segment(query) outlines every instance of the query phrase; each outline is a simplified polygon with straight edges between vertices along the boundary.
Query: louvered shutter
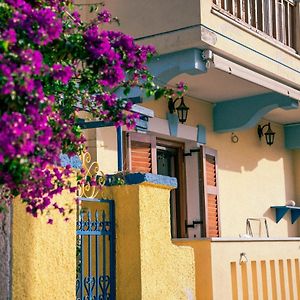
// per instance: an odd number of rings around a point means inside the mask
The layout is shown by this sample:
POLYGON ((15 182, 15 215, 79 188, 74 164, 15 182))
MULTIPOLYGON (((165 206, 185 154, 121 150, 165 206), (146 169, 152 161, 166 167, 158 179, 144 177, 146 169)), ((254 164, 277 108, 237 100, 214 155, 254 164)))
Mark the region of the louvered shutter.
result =
POLYGON ((206 237, 220 237, 220 228, 219 207, 218 202, 217 169, 217 153, 215 150, 204 147, 200 159, 203 159, 202 166, 202 170, 198 173, 204 177, 200 181, 203 185, 202 189, 204 201, 203 200, 202 210, 204 210, 205 225, 205 229, 206 237))
POLYGON ((150 135, 132 132, 126 134, 126 149, 127 147, 126 156, 126 169, 132 172, 153 173, 157 174, 156 151, 156 142, 155 137, 150 135))

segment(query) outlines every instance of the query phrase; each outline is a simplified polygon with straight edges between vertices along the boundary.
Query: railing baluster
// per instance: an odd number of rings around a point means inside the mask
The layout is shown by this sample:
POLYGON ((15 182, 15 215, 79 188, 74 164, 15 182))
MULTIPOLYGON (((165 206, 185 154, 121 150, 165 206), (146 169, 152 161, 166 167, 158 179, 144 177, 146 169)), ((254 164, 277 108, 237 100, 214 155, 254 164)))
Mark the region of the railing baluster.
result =
POLYGON ((251 9, 250 11, 251 3, 250 5, 251 0, 247 0, 246 3, 246 12, 247 10, 246 16, 247 14, 246 20, 249 25, 251 25, 251 18, 252 20, 251 15, 251 9))
POLYGON ((290 7, 291 7, 289 2, 287 2, 287 23, 286 21, 287 29, 287 45, 290 46, 291 46, 291 22, 290 7))
POLYGON ((232 13, 235 17, 236 15, 235 6, 236 8, 235 1, 237 0, 232 0, 232 13))
POLYGON ((293 45, 293 30, 292 32, 293 26, 293 7, 289 2, 288 7, 288 25, 289 23, 288 32, 289 37, 288 42, 288 44, 291 48, 293 45))
POLYGON ((278 4, 279 6, 278 0, 275 0, 275 32, 276 34, 275 38, 278 39, 279 39, 279 23, 278 4))
MULTIPOLYGON (((80 264, 81 262, 80 274, 81 286, 80 291, 81 299, 83 299, 84 295, 84 261, 84 236, 81 235, 80 253, 80 264)), ((84 216, 82 211, 80 214, 80 219, 82 222, 82 231, 84 226, 83 223, 84 216)))
POLYGON ((242 15, 243 17, 243 0, 239 0, 239 10, 240 14, 239 12, 239 17, 242 21, 243 18, 242 15))
POLYGON ((281 17, 280 36, 281 38, 280 40, 283 44, 284 42, 284 30, 285 32, 284 27, 285 27, 284 24, 284 9, 283 0, 281 0, 280 4, 281 10, 281 15, 280 13, 281 17))
POLYGON ((259 29, 258 28, 258 5, 257 0, 254 0, 254 4, 255 16, 255 21, 254 23, 255 25, 254 24, 255 28, 259 29))
MULTIPOLYGON (((107 299, 106 286, 106 235, 103 235, 103 246, 102 250, 103 254, 103 299, 105 300, 107 299)), ((106 219, 106 215, 104 209, 102 215, 103 229, 105 232, 106 228, 106 224, 105 226, 106 219)))
MULTIPOLYGON (((96 265, 96 300, 100 299, 99 298, 99 263, 99 257, 98 259, 99 253, 99 235, 96 235, 95 238, 95 243, 96 261, 95 263, 96 265)), ((96 210, 95 214, 96 230, 98 231, 99 229, 99 225, 98 210, 96 210)))
POLYGON ((272 4, 273 0, 268 0, 268 26, 269 28, 268 33, 271 37, 272 36, 273 30, 273 24, 272 9, 272 4))
POLYGON ((288 35, 287 31, 288 27, 288 20, 287 15, 288 3, 289 2, 281 0, 283 1, 283 24, 284 28, 283 26, 284 36, 284 44, 287 45, 288 43, 288 35))
MULTIPOLYGON (((116 270, 115 265, 116 267, 115 247, 115 206, 114 202, 110 202, 109 204, 109 208, 110 228, 110 277, 110 295, 115 295, 116 291, 116 285, 115 287, 116 279, 116 270)), ((114 296, 111 296, 111 300, 115 300, 114 296)))
MULTIPOLYGON (((92 281, 92 249, 91 240, 92 236, 90 235, 88 235, 88 274, 89 278, 88 291, 88 299, 91 300, 92 298, 91 279, 92 281)), ((91 230, 91 213, 89 210, 88 215, 88 226, 90 232, 91 230)))
POLYGON ((260 29, 264 32, 266 31, 265 20, 265 0, 261 0, 261 21, 262 25, 261 23, 262 29, 260 29))

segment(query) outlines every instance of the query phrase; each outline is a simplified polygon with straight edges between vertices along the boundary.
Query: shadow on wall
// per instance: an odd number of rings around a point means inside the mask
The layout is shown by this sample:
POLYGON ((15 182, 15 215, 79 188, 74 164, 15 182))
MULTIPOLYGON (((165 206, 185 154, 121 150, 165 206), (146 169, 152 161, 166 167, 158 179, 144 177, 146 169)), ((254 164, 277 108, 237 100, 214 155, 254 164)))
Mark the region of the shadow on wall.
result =
POLYGON ((234 132, 234 135, 239 138, 235 144, 232 140, 232 132, 217 134, 213 132, 208 133, 208 145, 219 150, 219 168, 230 171, 238 172, 242 172, 242 170, 251 171, 257 168, 260 161, 265 160, 274 162, 282 160, 291 160, 291 152, 285 149, 282 129, 278 126, 272 126, 276 132, 276 136, 274 144, 271 146, 267 145, 264 139, 259 140, 256 127, 242 131, 234 132))

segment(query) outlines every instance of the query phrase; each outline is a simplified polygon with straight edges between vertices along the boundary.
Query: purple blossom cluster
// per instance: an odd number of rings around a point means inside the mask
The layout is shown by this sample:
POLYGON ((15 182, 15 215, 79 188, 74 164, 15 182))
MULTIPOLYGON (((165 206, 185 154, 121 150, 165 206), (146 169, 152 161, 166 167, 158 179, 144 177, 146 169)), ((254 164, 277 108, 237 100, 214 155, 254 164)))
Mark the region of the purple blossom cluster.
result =
POLYGON ((142 73, 145 68, 145 65, 149 56, 153 55, 155 51, 154 47, 150 46, 140 46, 135 43, 132 37, 121 32, 114 31, 100 30, 97 25, 93 25, 87 29, 84 35, 87 50, 89 54, 91 64, 95 59, 100 61, 98 74, 99 78, 99 83, 110 88, 120 85, 125 78, 125 74, 131 71, 135 71, 135 74, 142 73))
POLYGON ((26 1, 22 0, 12 1, 14 0, 7 0, 6 2, 12 5, 15 9, 13 13, 12 17, 9 21, 9 27, 22 35, 24 35, 31 41, 39 45, 46 45, 54 40, 59 38, 62 32, 62 21, 54 11, 49 7, 34 7, 26 1))
MULTIPOLYGON (((83 23, 78 12, 70 12, 66 8, 71 1, 47 0, 0 0, 6 3, 3 7, 7 9, 5 24, 0 27, 0 96, 1 100, 0 113, 0 186, 11 192, 13 196, 19 195, 26 204, 26 211, 36 217, 41 213, 54 209, 64 216, 68 210, 60 203, 54 202, 53 197, 65 190, 75 192, 76 188, 70 184, 70 177, 73 172, 68 164, 65 168, 53 167, 58 164, 60 153, 71 155, 80 153, 84 147, 85 140, 76 123, 76 118, 78 103, 95 118, 109 122, 114 122, 116 126, 133 127, 138 114, 130 113, 132 102, 117 97, 112 90, 119 87, 128 88, 139 86, 147 79, 146 61, 155 51, 153 47, 137 45, 131 37, 120 32, 102 29, 100 25, 114 21, 108 10, 102 10, 90 24, 83 23)), ((0 198, 0 213, 3 204, 0 198)), ((48 224, 54 222, 50 217, 48 224)))
POLYGON ((110 12, 108 10, 104 9, 98 14, 98 16, 97 17, 99 22, 102 23, 110 23, 112 20, 112 16, 110 12))

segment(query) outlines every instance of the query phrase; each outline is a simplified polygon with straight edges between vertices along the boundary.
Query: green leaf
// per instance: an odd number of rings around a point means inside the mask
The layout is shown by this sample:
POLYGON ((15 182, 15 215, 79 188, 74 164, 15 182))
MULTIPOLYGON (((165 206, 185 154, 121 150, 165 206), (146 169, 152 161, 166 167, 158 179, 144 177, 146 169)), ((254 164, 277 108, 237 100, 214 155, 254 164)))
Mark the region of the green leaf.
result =
POLYGON ((124 90, 123 92, 126 97, 130 92, 131 89, 128 85, 124 90))
POLYGON ((147 97, 151 97, 153 95, 153 91, 148 89, 146 91, 146 95, 147 97))
POLYGON ((0 45, 4 52, 8 52, 9 42, 4 40, 1 40, 0 43, 0 45))
POLYGON ((164 95, 164 90, 159 88, 159 89, 155 91, 154 95, 155 99, 156 100, 160 98, 164 95))

